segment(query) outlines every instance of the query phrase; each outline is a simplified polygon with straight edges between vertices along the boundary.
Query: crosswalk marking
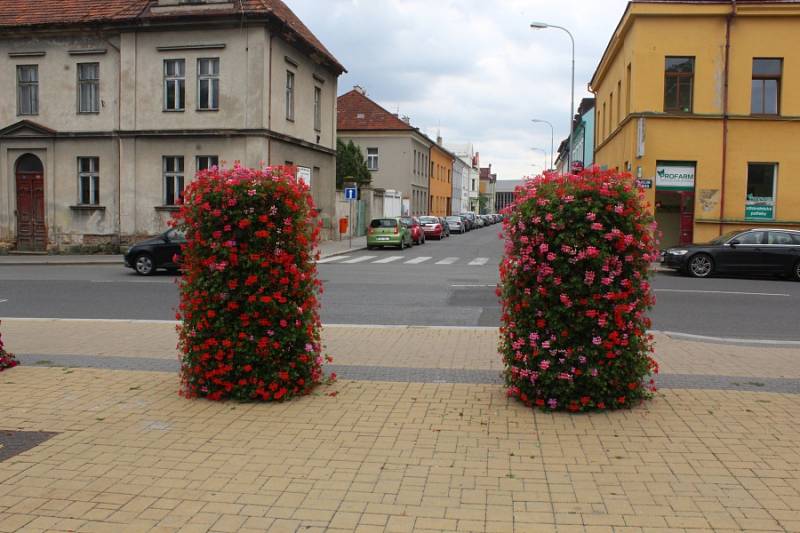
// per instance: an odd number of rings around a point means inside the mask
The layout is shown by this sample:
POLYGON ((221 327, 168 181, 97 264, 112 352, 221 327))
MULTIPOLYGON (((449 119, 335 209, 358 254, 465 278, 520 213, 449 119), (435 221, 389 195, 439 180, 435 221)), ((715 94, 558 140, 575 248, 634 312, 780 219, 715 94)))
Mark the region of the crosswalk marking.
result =
POLYGON ((321 264, 328 263, 335 261, 338 261, 343 259, 347 259, 352 256, 350 256, 344 255, 346 256, 333 256, 321 259, 317 261, 317 264, 321 264))
POLYGON ((433 258, 431 257, 419 257, 415 258, 405 262, 405 264, 419 264, 429 260, 433 258))
POLYGON ((457 261, 458 261, 459 257, 448 257, 444 259, 435 263, 437 265, 449 265, 453 264, 457 261))
POLYGON ((378 256, 360 256, 346 261, 342 261, 341 264, 352 264, 359 263, 371 260, 372 259, 374 259, 378 256))
POLYGON ((483 257, 479 257, 468 263, 469 266, 482 266, 486 264, 489 260, 489 258, 483 257))
POLYGON ((404 256, 392 256, 372 262, 374 263, 372 264, 384 264, 393 262, 404 258, 404 256))

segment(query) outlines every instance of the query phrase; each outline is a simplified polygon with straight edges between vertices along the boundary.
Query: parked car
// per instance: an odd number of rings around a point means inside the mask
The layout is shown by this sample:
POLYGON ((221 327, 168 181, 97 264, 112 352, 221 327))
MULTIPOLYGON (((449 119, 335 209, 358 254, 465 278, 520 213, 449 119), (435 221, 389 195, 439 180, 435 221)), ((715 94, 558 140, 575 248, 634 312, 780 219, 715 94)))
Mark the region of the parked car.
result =
POLYGON ((475 221, 475 226, 479 228, 481 228, 485 226, 486 224, 484 220, 484 219, 479 216, 476 216, 475 221))
POLYGON ((464 231, 467 232, 472 230, 473 228, 473 224, 471 219, 464 214, 460 214, 459 217, 462 221, 464 225, 464 231))
POLYGON ((407 225, 399 218, 380 218, 371 220, 367 234, 367 249, 380 248, 387 246, 397 246, 402 250, 407 247, 411 247, 413 243, 411 232, 407 225))
POLYGON ((444 227, 438 217, 428 216, 421 216, 419 221, 424 232, 426 238, 433 237, 440 240, 446 236, 445 233, 444 227))
POLYGON ((477 217, 474 213, 470 212, 465 212, 464 215, 465 216, 469 219, 470 223, 470 224, 469 231, 478 227, 477 221, 477 217))
POLYGON ((455 215, 446 217, 446 223, 451 233, 457 233, 461 234, 466 232, 466 222, 461 216, 455 215))
POLYGON ((175 229, 171 229, 155 237, 136 243, 129 248, 124 256, 124 263, 126 267, 134 269, 137 274, 145 276, 153 275, 159 269, 178 270, 181 251, 181 245, 186 242, 183 233, 175 229))
POLYGON ((425 243, 425 233, 417 217, 401 217, 402 222, 407 225, 411 232, 412 240, 414 244, 421 245, 425 243))
POLYGON ((445 237, 449 237, 451 233, 445 217, 438 217, 439 223, 441 224, 443 228, 443 232, 445 237))
POLYGON ((772 274, 789 276, 800 282, 800 231, 784 229, 766 229, 759 228, 743 231, 733 231, 719 237, 706 244, 694 244, 669 248, 661 253, 664 266, 698 278, 706 278, 718 273, 735 273, 772 274))

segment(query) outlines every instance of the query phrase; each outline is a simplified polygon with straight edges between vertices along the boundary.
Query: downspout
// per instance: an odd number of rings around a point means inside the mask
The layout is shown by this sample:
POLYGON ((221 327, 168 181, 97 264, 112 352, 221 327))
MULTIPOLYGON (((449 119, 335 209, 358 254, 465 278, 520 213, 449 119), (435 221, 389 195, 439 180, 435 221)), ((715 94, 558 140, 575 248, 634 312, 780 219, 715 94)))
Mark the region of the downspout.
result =
POLYGON ((726 19, 725 55, 723 87, 722 148, 722 158, 720 196, 719 231, 720 235, 724 233, 724 225, 725 189, 727 170, 728 114, 729 110, 729 76, 730 54, 731 28, 737 9, 736 0, 731 0, 731 10, 726 19))
POLYGON ((267 165, 272 167, 272 156, 273 156, 271 147, 272 135, 271 119, 272 117, 272 71, 273 46, 274 32, 270 31, 269 51, 268 72, 268 135, 267 139, 268 145, 268 150, 267 165))

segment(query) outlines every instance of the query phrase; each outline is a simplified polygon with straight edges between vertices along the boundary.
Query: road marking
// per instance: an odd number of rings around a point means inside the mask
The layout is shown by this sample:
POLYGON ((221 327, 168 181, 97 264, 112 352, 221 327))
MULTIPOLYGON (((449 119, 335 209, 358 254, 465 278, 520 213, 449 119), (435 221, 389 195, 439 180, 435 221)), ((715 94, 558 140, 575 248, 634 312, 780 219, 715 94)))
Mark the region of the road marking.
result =
POLYGON ((435 263, 437 265, 449 265, 453 264, 457 261, 458 261, 459 257, 448 257, 444 259, 435 263))
POLYGON ((419 264, 429 260, 433 258, 431 257, 419 257, 415 258, 405 262, 405 264, 419 264))
POLYGON ((708 294, 740 295, 755 296, 784 297, 791 297, 791 294, 779 293, 766 293, 746 292, 724 291, 693 290, 674 289, 655 289, 655 292, 687 293, 708 294))
POLYGON ((372 262, 374 263, 372 264, 384 264, 393 262, 404 258, 404 256, 392 256, 372 262))
POLYGON ((494 284, 454 284, 450 287, 463 288, 494 288, 498 285, 494 284))
POLYGON ((480 257, 475 259, 468 264, 470 266, 482 266, 487 264, 489 260, 489 258, 484 257, 480 257))
POLYGON ((165 280, 161 279, 138 279, 108 280, 89 280, 89 283, 104 284, 129 283, 136 283, 159 284, 164 284, 168 283, 171 284, 175 283, 174 278, 165 280))
POLYGON ((317 264, 322 264, 349 258, 352 256, 345 255, 341 255, 343 256, 334 256, 321 259, 317 261, 317 264))
POLYGON ((378 256, 361 256, 341 262, 341 264, 354 264, 368 261, 372 259, 374 259, 378 256))
POLYGON ((4 303, 8 301, 8 299, 0 299, 0 303, 4 303))
POLYGON ((738 338, 720 337, 709 336, 669 331, 650 330, 651 333, 664 335, 670 337, 693 341, 703 341, 720 343, 725 344, 753 344, 757 345, 786 346, 800 346, 800 341, 790 340, 753 339, 738 338))

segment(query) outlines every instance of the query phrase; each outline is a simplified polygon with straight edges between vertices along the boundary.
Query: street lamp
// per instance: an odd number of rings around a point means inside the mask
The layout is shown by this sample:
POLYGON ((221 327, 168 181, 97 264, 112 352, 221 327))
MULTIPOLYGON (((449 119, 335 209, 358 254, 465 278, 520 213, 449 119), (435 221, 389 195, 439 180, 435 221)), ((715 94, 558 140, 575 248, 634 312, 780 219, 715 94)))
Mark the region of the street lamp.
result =
POLYGON ((536 147, 532 147, 531 150, 538 151, 542 152, 544 155, 544 161, 543 170, 547 171, 547 151, 541 148, 536 147))
POLYGON ((541 119, 534 119, 530 119, 535 123, 545 123, 550 127, 551 131, 551 139, 550 162, 550 169, 553 169, 553 164, 554 142, 554 129, 553 125, 549 121, 541 119))
POLYGON ((570 103, 569 134, 568 172, 571 172, 572 162, 573 140, 573 130, 572 126, 574 115, 574 99, 575 77, 575 45, 573 35, 565 28, 561 26, 540 22, 531 22, 530 27, 537 30, 551 28, 562 30, 570 36, 572 54, 571 71, 571 94, 570 103))

